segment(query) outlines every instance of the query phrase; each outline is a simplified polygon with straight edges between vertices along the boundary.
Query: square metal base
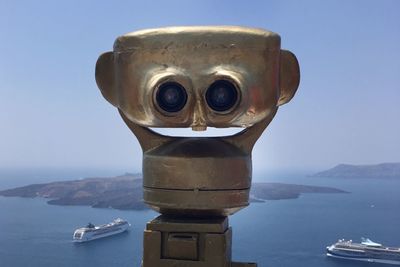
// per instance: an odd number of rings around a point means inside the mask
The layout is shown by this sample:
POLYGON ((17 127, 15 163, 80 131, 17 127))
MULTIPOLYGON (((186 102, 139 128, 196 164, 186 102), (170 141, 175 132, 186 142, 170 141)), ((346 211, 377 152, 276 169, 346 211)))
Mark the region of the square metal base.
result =
POLYGON ((257 267, 256 263, 235 263, 231 261, 232 230, 228 225, 228 217, 199 219, 172 217, 161 215, 148 223, 144 235, 144 247, 142 267, 257 267))

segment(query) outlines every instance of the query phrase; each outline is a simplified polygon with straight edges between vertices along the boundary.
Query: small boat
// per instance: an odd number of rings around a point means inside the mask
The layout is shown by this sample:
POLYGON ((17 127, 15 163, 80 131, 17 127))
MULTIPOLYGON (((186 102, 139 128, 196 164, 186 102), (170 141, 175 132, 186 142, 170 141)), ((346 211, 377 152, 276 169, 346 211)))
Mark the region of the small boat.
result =
POLYGON ((355 243, 351 240, 347 241, 343 239, 340 240, 336 243, 326 248, 327 252, 327 256, 336 258, 354 260, 374 263, 379 263, 396 265, 400 265, 400 248, 394 247, 386 247, 381 244, 374 242, 367 238, 362 238, 360 243, 355 243))
POLYGON ((73 235, 73 242, 85 242, 97 239, 114 235, 127 231, 131 225, 127 221, 122 219, 118 218, 107 224, 96 226, 90 223, 85 227, 76 229, 73 235))

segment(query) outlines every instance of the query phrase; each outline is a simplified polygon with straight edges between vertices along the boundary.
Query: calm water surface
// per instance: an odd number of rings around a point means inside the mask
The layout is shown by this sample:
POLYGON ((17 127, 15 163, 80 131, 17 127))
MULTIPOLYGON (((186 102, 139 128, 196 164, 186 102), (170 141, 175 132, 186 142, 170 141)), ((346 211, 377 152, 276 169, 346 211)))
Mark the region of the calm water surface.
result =
MULTIPOLYGON (((384 266, 367 263, 359 263, 328 259, 325 256, 325 247, 340 238, 352 239, 359 242, 360 237, 368 237, 375 241, 394 246, 400 246, 400 181, 358 180, 341 180, 308 178, 301 175, 291 175, 274 178, 268 180, 303 184, 332 186, 352 192, 348 194, 313 194, 305 195, 295 200, 284 200, 253 204, 230 218, 230 223, 233 228, 233 258, 238 261, 257 261, 259 266, 290 267, 304 266, 308 267, 369 266, 384 266)), ((0 197, 0 266, 140 266, 142 247, 142 235, 145 223, 158 214, 151 211, 121 211, 110 209, 95 209, 88 207, 50 206, 42 199, 7 198, 0 197), (90 222, 97 224, 108 222, 117 217, 127 219, 133 226, 130 232, 116 236, 83 244, 75 244, 70 241, 74 229, 90 222)), ((24 174, 16 174, 12 177, 3 173, 3 179, 0 175, 0 188, 45 181, 50 181, 51 172, 40 179, 38 173, 30 178, 24 174)), ((83 177, 72 173, 55 176, 61 179, 83 177)), ((92 175, 86 172, 80 175, 92 175)))

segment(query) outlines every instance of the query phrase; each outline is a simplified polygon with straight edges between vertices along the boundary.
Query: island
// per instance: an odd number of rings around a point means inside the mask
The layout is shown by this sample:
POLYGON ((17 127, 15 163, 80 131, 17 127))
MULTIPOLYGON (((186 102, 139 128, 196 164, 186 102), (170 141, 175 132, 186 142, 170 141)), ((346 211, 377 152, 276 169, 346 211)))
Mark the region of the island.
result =
POLYGON ((313 177, 320 177, 343 178, 361 178, 388 179, 400 179, 400 163, 380 163, 382 164, 370 165, 360 165, 340 164, 330 169, 311 175, 313 177))
MULTIPOLYGON (((47 203, 53 205, 79 205, 90 206, 96 208, 112 208, 126 210, 141 210, 149 208, 143 203, 142 196, 142 179, 141 174, 132 174, 128 173, 120 176, 101 178, 87 178, 78 180, 55 182, 40 184, 34 184, 16 188, 0 191, 0 196, 11 197, 22 197, 29 198, 40 197, 49 199, 47 203)), ((348 193, 339 189, 328 187, 301 185, 278 183, 254 183, 252 186, 250 202, 264 202, 268 200, 295 199, 305 193, 348 193)))

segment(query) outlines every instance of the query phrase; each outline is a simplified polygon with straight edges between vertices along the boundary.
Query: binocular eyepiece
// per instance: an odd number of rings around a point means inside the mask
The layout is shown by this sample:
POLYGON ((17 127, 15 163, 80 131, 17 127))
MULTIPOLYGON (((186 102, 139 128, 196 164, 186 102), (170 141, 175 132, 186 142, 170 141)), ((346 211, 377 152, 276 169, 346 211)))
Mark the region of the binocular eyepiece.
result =
MULTIPOLYGON (((229 112, 237 104, 240 93, 237 88, 232 82, 225 80, 217 80, 210 85, 203 97, 210 109, 217 112, 229 112)), ((164 112, 171 113, 175 113, 180 111, 183 109, 187 102, 188 95, 185 88, 177 82, 166 82, 158 87, 156 91, 156 95, 155 99, 156 101, 155 105, 164 112)))
POLYGON ((217 112, 229 112, 237 104, 239 97, 239 93, 235 86, 232 82, 224 80, 217 80, 207 89, 205 97, 208 105, 211 109, 217 112))
POLYGON ((156 105, 162 110, 168 113, 172 113, 179 112, 186 105, 188 96, 187 95, 186 90, 183 86, 178 83, 174 82, 168 82, 161 85, 156 91, 156 105))

